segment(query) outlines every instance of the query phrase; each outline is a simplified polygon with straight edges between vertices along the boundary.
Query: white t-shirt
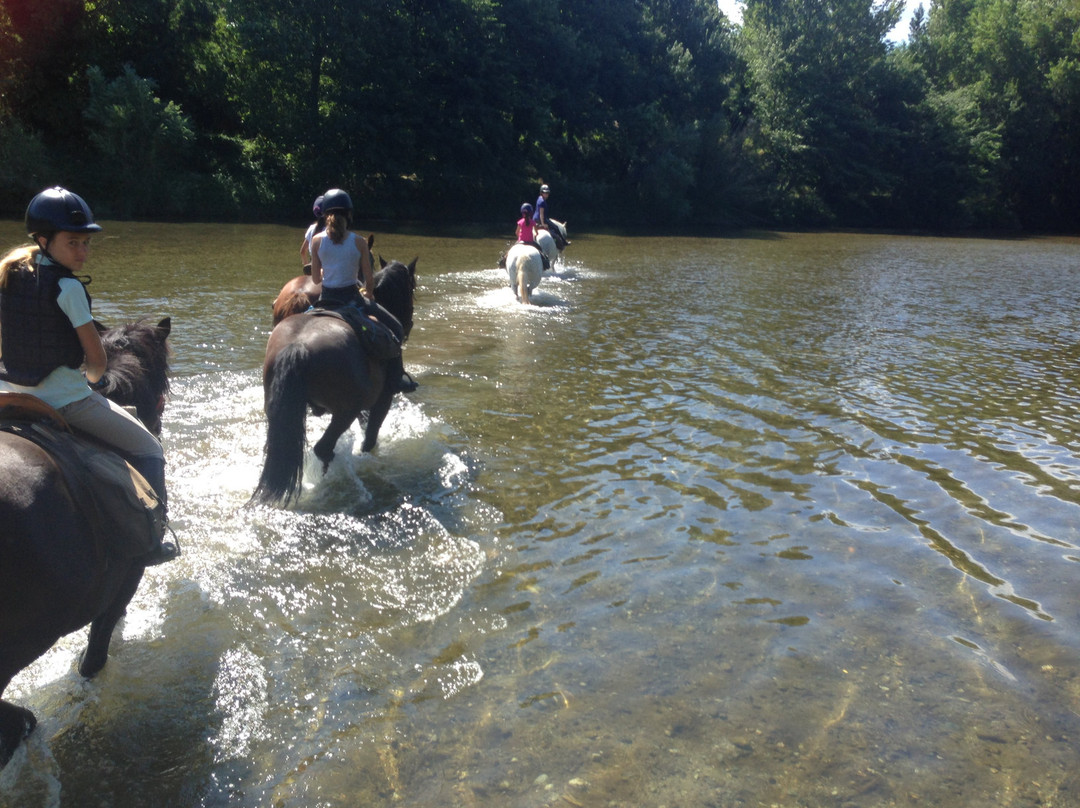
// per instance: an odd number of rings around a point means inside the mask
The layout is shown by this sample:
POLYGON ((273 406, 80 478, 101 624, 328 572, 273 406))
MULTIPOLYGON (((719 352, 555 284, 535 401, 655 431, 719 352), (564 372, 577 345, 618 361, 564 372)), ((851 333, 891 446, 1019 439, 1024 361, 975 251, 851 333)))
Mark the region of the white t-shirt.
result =
POLYGON ((324 230, 313 239, 312 250, 317 249, 322 268, 322 284, 328 288, 342 288, 357 284, 359 275, 362 254, 357 244, 357 235, 350 231, 340 244, 335 244, 324 230))

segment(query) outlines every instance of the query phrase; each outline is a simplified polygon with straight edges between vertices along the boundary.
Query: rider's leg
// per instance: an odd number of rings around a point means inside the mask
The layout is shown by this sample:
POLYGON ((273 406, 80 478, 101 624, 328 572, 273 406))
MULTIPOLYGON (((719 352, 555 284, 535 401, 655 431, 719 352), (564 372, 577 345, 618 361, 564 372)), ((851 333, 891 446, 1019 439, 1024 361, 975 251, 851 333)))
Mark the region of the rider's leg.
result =
MULTIPOLYGON (((396 359, 387 360, 387 379, 396 392, 410 393, 418 389, 418 383, 404 370, 403 359, 400 354, 396 359)), ((404 329, 401 323, 392 313, 376 302, 370 301, 367 308, 367 312, 392 331, 401 344, 404 340, 404 329)))
MULTIPOLYGON (((60 412, 72 427, 97 438, 115 447, 147 481, 154 490, 162 504, 167 506, 167 496, 164 471, 165 463, 162 447, 158 439, 147 430, 144 425, 120 406, 93 392, 89 397, 60 408, 60 412)), ((173 542, 161 540, 158 547, 143 558, 148 566, 175 559, 180 553, 178 545, 173 542)))

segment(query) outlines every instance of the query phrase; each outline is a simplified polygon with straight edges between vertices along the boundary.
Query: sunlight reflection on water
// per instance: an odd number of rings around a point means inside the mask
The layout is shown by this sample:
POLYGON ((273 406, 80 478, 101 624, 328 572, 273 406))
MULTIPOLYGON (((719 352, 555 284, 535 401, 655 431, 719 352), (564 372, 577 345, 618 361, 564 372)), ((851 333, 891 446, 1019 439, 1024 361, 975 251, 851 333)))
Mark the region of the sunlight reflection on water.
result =
MULTIPOLYGON (((374 455, 359 455, 355 432, 344 436, 328 474, 310 463, 300 504, 290 511, 243 508, 258 475, 264 429, 259 369, 273 295, 292 272, 292 229, 255 227, 225 230, 220 238, 263 257, 264 275, 221 265, 212 227, 202 261, 216 280, 94 273, 110 317, 157 300, 173 316, 177 377, 165 421, 173 520, 186 552, 182 560, 148 576, 102 678, 82 687, 68 671, 82 640, 70 637, 17 681, 11 696, 35 708, 44 729, 0 777, 0 806, 10 793, 99 794, 102 805, 224 805, 959 805, 1080 801, 1080 781, 1073 775, 1080 671, 1078 378, 1080 245, 1070 240, 985 241, 838 234, 756 234, 726 239, 574 238, 564 268, 543 280, 536 309, 521 309, 495 265, 502 241, 379 235, 379 252, 419 259, 418 317, 404 359, 422 388, 394 406, 374 455)), ((326 422, 308 420, 312 439, 326 422)))

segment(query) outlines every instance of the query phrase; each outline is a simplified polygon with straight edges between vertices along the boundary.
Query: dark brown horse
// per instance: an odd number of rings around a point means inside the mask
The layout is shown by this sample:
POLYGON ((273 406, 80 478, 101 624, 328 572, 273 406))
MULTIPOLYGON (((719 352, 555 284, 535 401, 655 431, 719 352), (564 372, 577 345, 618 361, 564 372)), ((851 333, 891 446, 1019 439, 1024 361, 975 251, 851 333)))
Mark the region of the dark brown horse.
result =
MULTIPOLYGON (((0 431, 0 696, 18 672, 47 651, 60 637, 90 624, 89 641, 78 662, 81 675, 92 678, 105 664, 113 630, 140 583, 145 567, 136 559, 112 557, 88 535, 86 517, 77 510, 60 468, 46 452, 25 438, 0 431)), ((167 341, 172 325, 167 317, 155 325, 142 321, 102 332, 102 337, 109 360, 104 391, 113 400, 134 406, 139 417, 156 435, 160 432, 162 408, 169 388, 167 341)), ((4 765, 37 722, 31 711, 0 699, 0 766, 4 765)))
MULTIPOLYGON (((310 265, 305 265, 304 274, 296 277, 285 284, 274 301, 272 308, 273 314, 272 325, 276 326, 286 317, 306 311, 317 302, 321 293, 321 285, 312 281, 310 265)), ((373 246, 375 238, 373 233, 368 235, 367 240, 369 251, 373 246)), ((380 262, 383 267, 387 266, 380 255, 380 262)))
MULTIPOLYGON (((373 450, 382 424, 390 408, 394 390, 386 383, 386 361, 367 355, 351 325, 337 318, 307 312, 286 317, 274 328, 268 341, 263 369, 264 405, 267 418, 267 434, 262 472, 251 502, 262 504, 287 504, 299 494, 306 443, 306 413, 309 406, 315 415, 331 413, 331 422, 313 449, 325 471, 334 456, 335 443, 360 415, 368 413, 362 451, 373 450)), ((416 258, 407 266, 397 261, 387 264, 376 274, 375 299, 400 320, 406 339, 412 328, 416 258)))

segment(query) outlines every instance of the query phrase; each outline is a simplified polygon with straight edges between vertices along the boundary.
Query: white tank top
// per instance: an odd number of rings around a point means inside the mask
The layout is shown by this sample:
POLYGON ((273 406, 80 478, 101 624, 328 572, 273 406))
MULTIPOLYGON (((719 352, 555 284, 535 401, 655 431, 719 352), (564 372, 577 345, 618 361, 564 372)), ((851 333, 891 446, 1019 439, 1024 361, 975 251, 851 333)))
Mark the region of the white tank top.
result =
POLYGON ((328 232, 318 233, 318 254, 322 265, 323 285, 329 288, 341 288, 358 283, 361 253, 356 243, 356 234, 350 231, 340 244, 335 244, 331 239, 328 232))

